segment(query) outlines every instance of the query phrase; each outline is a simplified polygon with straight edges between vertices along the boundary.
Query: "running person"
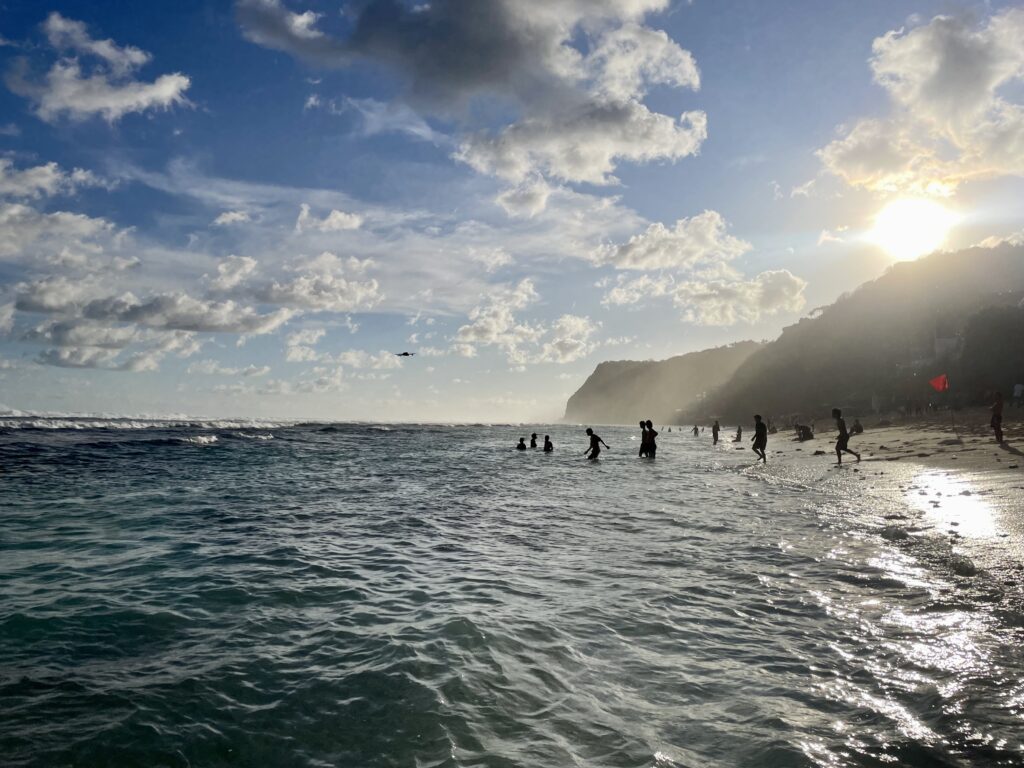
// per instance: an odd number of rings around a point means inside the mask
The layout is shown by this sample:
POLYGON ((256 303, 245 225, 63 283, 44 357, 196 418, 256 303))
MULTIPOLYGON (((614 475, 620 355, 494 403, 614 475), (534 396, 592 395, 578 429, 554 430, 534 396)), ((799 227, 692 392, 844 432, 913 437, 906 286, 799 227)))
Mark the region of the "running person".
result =
POLYGON ((590 441, 590 446, 585 452, 589 460, 596 460, 601 452, 600 446, 604 445, 605 448, 610 448, 598 435, 594 433, 592 429, 588 427, 586 431, 590 441))
POLYGON ((859 453, 848 448, 850 435, 840 409, 834 408, 832 411, 832 416, 836 421, 839 432, 835 448, 837 456, 837 465, 841 465, 842 461, 842 453, 848 453, 854 455, 859 463, 861 456, 859 453))
POLYGON ((762 420, 761 415, 755 415, 755 432, 752 441, 752 449, 758 456, 761 461, 766 463, 766 449, 768 433, 766 424, 762 420))

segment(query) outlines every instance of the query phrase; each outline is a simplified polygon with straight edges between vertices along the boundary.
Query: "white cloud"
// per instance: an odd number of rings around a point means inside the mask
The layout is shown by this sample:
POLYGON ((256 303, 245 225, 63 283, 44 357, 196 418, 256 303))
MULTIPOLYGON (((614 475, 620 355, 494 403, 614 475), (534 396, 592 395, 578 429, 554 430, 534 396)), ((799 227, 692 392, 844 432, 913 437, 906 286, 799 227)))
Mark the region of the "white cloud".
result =
POLYGON ((625 101, 643 93, 647 84, 661 84, 698 90, 700 86, 699 70, 691 53, 678 46, 664 31, 648 28, 635 23, 628 23, 605 34, 587 58, 587 64, 596 73, 597 93, 611 101, 625 101))
POLYGON ((326 332, 323 328, 308 328, 292 332, 286 338, 286 360, 290 362, 310 362, 319 360, 324 356, 313 348, 324 336, 326 332))
POLYGON ((752 246, 747 242, 727 234, 727 225, 723 217, 717 212, 708 210, 691 218, 682 218, 670 229, 660 222, 652 223, 645 232, 634 236, 626 243, 616 246, 607 246, 599 250, 595 257, 599 263, 611 264, 618 269, 631 270, 691 270, 699 266, 727 262, 749 251, 752 246))
POLYGON ((98 115, 112 123, 127 114, 167 108, 186 103, 184 94, 190 86, 190 79, 181 73, 165 74, 150 83, 134 79, 134 71, 150 61, 150 54, 130 46, 122 47, 110 40, 96 40, 90 37, 84 24, 52 12, 44 24, 44 30, 52 47, 59 52, 70 52, 95 62, 89 72, 83 71, 81 57, 64 57, 57 60, 40 80, 28 73, 26 61, 22 60, 7 74, 6 83, 12 91, 33 101, 35 114, 44 121, 53 122, 63 115, 73 120, 84 120, 98 115))
POLYGON ((888 32, 874 41, 870 64, 876 82, 888 92, 894 107, 889 118, 860 120, 818 153, 826 169, 851 185, 888 193, 903 192, 949 195, 966 179, 1024 174, 1024 104, 1010 100, 1010 94, 1020 95, 1019 85, 1024 77, 1024 9, 1010 7, 977 24, 965 17, 938 16, 920 26, 888 32))
POLYGON ((296 221, 295 229, 298 233, 309 229, 324 232, 334 232, 354 230, 362 226, 364 220, 360 215, 332 209, 322 220, 311 214, 309 204, 301 204, 300 213, 296 221))
POLYGON ((248 279, 257 269, 258 263, 255 259, 245 256, 230 255, 217 265, 217 276, 211 279, 207 277, 208 282, 215 290, 226 291, 236 287, 248 279))
POLYGON ((225 211, 220 214, 213 220, 212 224, 216 226, 226 226, 249 222, 252 220, 249 212, 239 210, 233 211, 225 211))
POLYGON ((381 351, 375 354, 360 350, 348 350, 338 354, 334 359, 335 363, 358 369, 371 369, 375 370, 398 369, 402 367, 401 360, 389 351, 381 351))
POLYGON ((190 374, 225 376, 240 376, 256 378, 267 375, 271 370, 269 366, 263 366, 249 365, 242 368, 226 366, 215 360, 209 359, 191 364, 186 371, 190 374))
POLYGON ((716 280, 712 281, 688 281, 677 284, 673 292, 673 300, 676 306, 683 310, 684 319, 703 325, 730 325, 740 322, 753 322, 764 316, 786 311, 792 312, 801 309, 805 302, 803 292, 806 286, 805 281, 793 275, 787 270, 765 271, 749 281, 716 280))
POLYGON ((348 312, 363 309, 371 309, 383 299, 377 280, 357 281, 330 274, 310 274, 303 275, 282 283, 276 280, 256 293, 257 298, 267 303, 290 307, 320 311, 348 312))
POLYGON ((11 332, 13 328, 15 311, 15 304, 12 302, 0 306, 0 334, 6 334, 11 332))
POLYGON ((79 187, 105 185, 102 181, 89 171, 77 168, 69 173, 61 169, 57 163, 52 162, 19 170, 14 169, 13 161, 9 158, 0 157, 0 196, 24 199, 37 199, 62 193, 73 194, 79 187))
POLYGON ((637 304, 647 299, 662 297, 670 294, 675 282, 671 275, 664 274, 653 277, 645 274, 633 279, 626 279, 620 274, 617 284, 607 292, 602 299, 602 304, 606 306, 617 306, 637 304))
POLYGON ((497 196, 496 201, 510 216, 522 216, 531 218, 545 210, 553 190, 542 177, 535 177, 526 181, 519 185, 505 190, 497 196))
POLYGON ((638 101, 622 102, 593 102, 559 113, 526 118, 508 127, 496 136, 478 133, 464 139, 454 156, 482 173, 492 174, 517 183, 539 172, 566 181, 604 185, 618 182, 612 174, 619 161, 644 162, 655 160, 676 160, 696 153, 707 134, 706 117, 703 112, 685 112, 678 118, 653 112, 638 101))

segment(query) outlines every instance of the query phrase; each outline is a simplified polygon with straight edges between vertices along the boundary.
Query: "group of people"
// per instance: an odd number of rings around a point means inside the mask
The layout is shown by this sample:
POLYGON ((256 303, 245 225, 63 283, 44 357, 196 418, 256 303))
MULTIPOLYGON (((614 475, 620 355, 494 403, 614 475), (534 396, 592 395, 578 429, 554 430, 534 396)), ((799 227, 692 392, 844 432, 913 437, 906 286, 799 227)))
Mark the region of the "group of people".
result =
MULTIPOLYGON (((835 447, 837 458, 837 464, 842 464, 843 453, 854 456, 859 463, 861 454, 849 448, 849 442, 852 434, 862 432, 863 428, 857 419, 853 433, 849 430, 840 408, 833 408, 832 415, 839 433, 835 447)), ((767 463, 767 455, 766 451, 769 431, 768 425, 758 413, 754 418, 754 434, 751 439, 752 449, 761 463, 767 463)), ((655 430, 651 419, 638 422, 641 429, 641 441, 638 457, 652 459, 656 457, 657 447, 656 439, 659 433, 655 430)), ((602 447, 610 448, 589 426, 585 431, 589 439, 589 445, 585 452, 588 459, 595 460, 599 457, 602 447)), ((721 427, 717 419, 711 428, 714 445, 718 443, 721 427)), ((545 436, 545 451, 553 450, 549 438, 545 436)), ((735 442, 742 441, 742 427, 738 427, 735 442)), ((521 438, 517 449, 526 450, 525 438, 521 438)), ((696 425, 693 431, 695 435, 700 434, 696 425)), ((530 447, 536 447, 535 435, 530 447)))
MULTIPOLYGON (((548 453, 553 452, 554 448, 549 435, 545 435, 544 438, 543 452, 548 453)), ((530 448, 535 449, 538 447, 537 442, 538 437, 537 433, 531 433, 530 448)), ((524 451, 527 450, 527 446, 525 442, 525 437, 521 437, 518 444, 516 445, 516 449, 524 451)))

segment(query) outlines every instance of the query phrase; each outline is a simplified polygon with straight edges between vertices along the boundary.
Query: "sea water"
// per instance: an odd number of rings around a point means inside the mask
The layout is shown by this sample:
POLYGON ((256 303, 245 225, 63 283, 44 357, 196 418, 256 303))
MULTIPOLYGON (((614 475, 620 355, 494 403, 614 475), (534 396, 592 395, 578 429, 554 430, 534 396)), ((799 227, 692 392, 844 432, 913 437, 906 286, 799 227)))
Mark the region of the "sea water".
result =
MULTIPOLYGON (((0 441, 0 763, 6 766, 497 766, 943 766, 1024 764, 1024 620, 1012 584, 980 567, 973 574, 942 559, 945 532, 929 532, 909 501, 883 508, 882 498, 786 474, 784 461, 754 468, 752 453, 683 432, 661 433, 656 461, 638 460, 635 430, 600 428, 611 448, 596 462, 585 461, 586 438, 579 427, 341 425, 29 419, 4 419, 0 441), (551 434, 556 452, 512 450, 520 435, 551 434)), ((993 512, 988 534, 995 542, 1003 518, 993 512)))

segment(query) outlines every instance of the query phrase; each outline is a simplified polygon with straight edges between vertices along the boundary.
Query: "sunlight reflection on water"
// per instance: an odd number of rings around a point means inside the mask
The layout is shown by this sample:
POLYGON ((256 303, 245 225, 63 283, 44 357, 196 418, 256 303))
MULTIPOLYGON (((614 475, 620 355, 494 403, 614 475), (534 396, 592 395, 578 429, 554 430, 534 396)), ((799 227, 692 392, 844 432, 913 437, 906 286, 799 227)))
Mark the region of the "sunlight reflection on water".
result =
POLYGON ((994 510, 988 502, 979 496, 976 488, 962 476, 940 471, 924 471, 914 477, 911 488, 905 492, 909 505, 925 514, 925 520, 966 537, 977 538, 995 538, 1000 530, 994 510))

